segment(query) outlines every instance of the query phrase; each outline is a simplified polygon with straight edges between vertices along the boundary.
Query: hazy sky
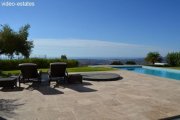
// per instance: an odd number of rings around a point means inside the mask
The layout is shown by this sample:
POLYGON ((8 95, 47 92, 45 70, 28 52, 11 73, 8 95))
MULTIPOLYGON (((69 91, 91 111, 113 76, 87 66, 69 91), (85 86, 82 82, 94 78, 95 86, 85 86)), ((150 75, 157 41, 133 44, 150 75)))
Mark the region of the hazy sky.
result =
POLYGON ((172 51, 180 51, 180 0, 25 0, 0 0, 1 3, 0 8, 0 24, 8 24, 16 30, 23 25, 27 24, 31 24, 29 39, 34 41, 35 47, 32 53, 34 55, 46 55, 49 57, 57 57, 63 54, 65 54, 70 57, 143 57, 150 51, 159 51, 163 56, 172 51), (5 2, 34 2, 35 6, 33 7, 6 7, 1 5, 5 2))

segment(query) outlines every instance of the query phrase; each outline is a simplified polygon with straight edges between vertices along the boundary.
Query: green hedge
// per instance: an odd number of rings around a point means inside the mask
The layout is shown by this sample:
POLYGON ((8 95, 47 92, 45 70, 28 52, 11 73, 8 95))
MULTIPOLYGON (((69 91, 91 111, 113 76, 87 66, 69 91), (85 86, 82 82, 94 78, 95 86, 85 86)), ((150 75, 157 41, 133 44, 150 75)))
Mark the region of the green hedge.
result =
POLYGON ((172 52, 167 54, 166 59, 169 65, 172 66, 180 66, 180 52, 172 52))
POLYGON ((124 64, 131 65, 136 65, 136 62, 134 61, 128 61, 124 64))
POLYGON ((79 63, 77 62, 79 61, 73 60, 69 60, 55 59, 51 59, 35 58, 30 58, 32 59, 27 59, 11 60, 0 60, 0 69, 3 70, 14 70, 19 69, 18 66, 19 64, 24 63, 33 63, 37 64, 39 68, 49 68, 50 63, 57 62, 65 62, 67 63, 67 67, 69 68, 73 67, 77 67, 79 63))

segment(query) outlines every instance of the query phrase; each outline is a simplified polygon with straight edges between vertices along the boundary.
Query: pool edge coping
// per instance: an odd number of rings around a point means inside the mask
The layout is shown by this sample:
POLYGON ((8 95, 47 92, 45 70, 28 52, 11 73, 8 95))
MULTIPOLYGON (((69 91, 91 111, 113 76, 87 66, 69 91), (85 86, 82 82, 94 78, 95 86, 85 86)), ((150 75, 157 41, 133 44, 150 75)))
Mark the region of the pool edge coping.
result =
POLYGON ((118 68, 131 67, 140 67, 150 69, 161 70, 165 71, 172 72, 180 73, 180 70, 178 70, 167 68, 163 68, 150 66, 142 65, 93 65, 89 67, 105 67, 118 68))
POLYGON ((166 68, 153 67, 149 66, 142 66, 142 68, 151 69, 157 70, 161 70, 171 72, 180 73, 180 70, 177 70, 166 68))

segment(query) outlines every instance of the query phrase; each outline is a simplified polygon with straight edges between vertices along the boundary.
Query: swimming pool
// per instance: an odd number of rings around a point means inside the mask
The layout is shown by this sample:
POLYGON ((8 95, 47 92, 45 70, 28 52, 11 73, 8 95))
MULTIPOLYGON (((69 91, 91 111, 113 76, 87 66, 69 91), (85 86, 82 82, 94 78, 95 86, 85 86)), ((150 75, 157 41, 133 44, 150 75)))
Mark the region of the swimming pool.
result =
POLYGON ((152 75, 161 77, 173 79, 178 80, 180 80, 180 70, 175 70, 160 68, 152 67, 142 66, 140 67, 117 67, 115 68, 126 70, 135 72, 139 73, 152 75))

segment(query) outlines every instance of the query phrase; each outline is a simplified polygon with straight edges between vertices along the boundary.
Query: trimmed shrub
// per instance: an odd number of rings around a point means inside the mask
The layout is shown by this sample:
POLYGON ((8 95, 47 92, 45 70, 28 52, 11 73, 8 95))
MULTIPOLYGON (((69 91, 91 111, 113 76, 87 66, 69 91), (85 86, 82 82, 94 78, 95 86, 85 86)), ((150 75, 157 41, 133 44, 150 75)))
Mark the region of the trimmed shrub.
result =
POLYGON ((173 53, 168 53, 166 57, 167 63, 171 66, 180 66, 180 52, 171 52, 173 53))
POLYGON ((0 67, 1 67, 0 69, 3 70, 14 70, 19 69, 18 66, 19 64, 24 63, 33 63, 37 64, 39 68, 49 68, 50 63, 57 62, 65 62, 67 63, 67 67, 69 68, 74 67, 78 67, 79 64, 78 61, 74 60, 69 60, 55 59, 51 59, 35 58, 31 58, 29 59, 10 60, 0 60, 0 67))
POLYGON ((124 64, 131 65, 136 65, 136 62, 134 61, 128 61, 124 64))
POLYGON ((110 64, 113 65, 122 65, 124 64, 120 61, 114 61, 110 64))

